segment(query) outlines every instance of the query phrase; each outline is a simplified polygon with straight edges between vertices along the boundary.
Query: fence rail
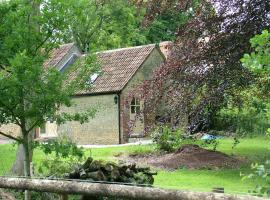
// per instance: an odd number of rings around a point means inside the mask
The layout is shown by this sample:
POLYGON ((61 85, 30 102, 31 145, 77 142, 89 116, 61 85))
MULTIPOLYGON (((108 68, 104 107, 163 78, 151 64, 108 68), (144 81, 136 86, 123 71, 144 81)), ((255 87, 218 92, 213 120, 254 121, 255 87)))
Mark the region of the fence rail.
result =
POLYGON ((143 187, 123 185, 114 184, 94 183, 84 182, 72 180, 61 180, 39 179, 16 178, 0 177, 0 188, 22 190, 28 190, 40 192, 45 192, 61 194, 69 194, 86 195, 90 197, 104 196, 107 197, 117 197, 126 199, 155 200, 211 200, 263 200, 263 198, 256 197, 252 196, 248 196, 232 195, 215 193, 197 192, 174 190, 161 189, 148 187, 143 187))

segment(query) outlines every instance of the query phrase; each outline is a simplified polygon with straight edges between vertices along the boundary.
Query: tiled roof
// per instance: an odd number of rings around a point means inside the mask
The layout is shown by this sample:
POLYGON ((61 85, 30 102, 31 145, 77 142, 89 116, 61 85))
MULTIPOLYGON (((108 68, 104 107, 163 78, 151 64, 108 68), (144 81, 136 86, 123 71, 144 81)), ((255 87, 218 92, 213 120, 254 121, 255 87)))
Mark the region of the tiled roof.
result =
POLYGON ((82 94, 91 93, 97 93, 116 92, 121 91, 138 69, 143 63, 151 52, 152 52, 156 45, 152 44, 151 45, 147 45, 128 48, 118 49, 101 52, 97 54, 97 58, 101 65, 102 69, 102 74, 95 80, 94 85, 91 90, 82 92, 82 94))
MULTIPOLYGON (((78 92, 78 94, 101 93, 113 92, 117 92, 121 91, 128 82, 147 58, 156 46, 155 44, 149 44, 151 45, 146 45, 127 48, 123 48, 119 49, 105 51, 97 53, 97 59, 101 66, 102 73, 98 76, 94 82, 94 86, 87 90, 78 92)), ((68 43, 70 44, 65 44, 54 50, 53 51, 50 57, 44 64, 45 68, 46 67, 50 66, 59 68, 59 64, 70 51, 74 45, 74 43, 68 43)), ((166 58, 168 46, 172 43, 165 42, 159 43, 160 49, 166 58)), ((74 79, 74 73, 69 77, 74 79)))
POLYGON ((64 44, 53 50, 51 54, 49 59, 44 63, 44 66, 47 67, 51 66, 56 67, 58 64, 67 54, 74 45, 74 43, 67 43, 69 44, 64 44))

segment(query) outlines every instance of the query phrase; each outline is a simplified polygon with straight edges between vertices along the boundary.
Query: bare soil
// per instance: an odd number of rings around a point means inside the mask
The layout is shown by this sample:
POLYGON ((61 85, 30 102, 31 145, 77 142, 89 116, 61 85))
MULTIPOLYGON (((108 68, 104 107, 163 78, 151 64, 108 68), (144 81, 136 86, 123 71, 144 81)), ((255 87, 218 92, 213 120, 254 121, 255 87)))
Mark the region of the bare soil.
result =
POLYGON ((245 161, 242 159, 227 155, 223 153, 216 151, 204 149, 197 145, 187 144, 189 145, 184 145, 180 148, 174 153, 155 154, 139 155, 121 155, 119 158, 120 161, 127 163, 135 163, 143 166, 145 165, 149 165, 153 167, 158 168, 169 170, 175 170, 180 168, 197 169, 207 169, 230 168, 237 168, 241 166, 245 161))

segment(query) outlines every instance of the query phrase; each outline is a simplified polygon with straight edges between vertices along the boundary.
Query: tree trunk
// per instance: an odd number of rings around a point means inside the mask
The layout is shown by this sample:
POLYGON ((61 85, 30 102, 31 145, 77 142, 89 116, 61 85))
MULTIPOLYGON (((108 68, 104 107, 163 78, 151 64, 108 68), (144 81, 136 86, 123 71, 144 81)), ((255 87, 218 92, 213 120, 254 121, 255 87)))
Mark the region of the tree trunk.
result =
MULTIPOLYGON (((23 150, 24 154, 24 176, 28 178, 32 177, 31 176, 30 163, 31 162, 30 157, 30 151, 33 151, 28 147, 30 147, 29 144, 31 141, 27 133, 23 133, 23 146, 24 152, 23 150)), ((31 196, 30 191, 26 190, 25 191, 25 200, 31 200, 31 196)), ((30 133, 29 135, 31 135, 30 133)))
POLYGON ((25 161, 24 156, 25 156, 24 152, 24 149, 23 144, 19 144, 18 149, 17 147, 16 159, 14 163, 11 172, 12 170, 12 174, 14 174, 18 176, 23 176, 24 174, 24 159, 25 161))
MULTIPOLYGON (((16 158, 16 159, 13 165, 11 170, 12 174, 16 175, 17 176, 24 176, 24 163, 25 159, 24 146, 23 144, 19 144, 17 149, 16 158)), ((29 154, 30 166, 32 161, 33 152, 32 148, 29 145, 29 154)), ((29 134, 29 139, 28 144, 31 144, 32 140, 33 142, 33 138, 32 134, 29 134)), ((30 173, 31 175, 31 171, 30 169, 30 173)))

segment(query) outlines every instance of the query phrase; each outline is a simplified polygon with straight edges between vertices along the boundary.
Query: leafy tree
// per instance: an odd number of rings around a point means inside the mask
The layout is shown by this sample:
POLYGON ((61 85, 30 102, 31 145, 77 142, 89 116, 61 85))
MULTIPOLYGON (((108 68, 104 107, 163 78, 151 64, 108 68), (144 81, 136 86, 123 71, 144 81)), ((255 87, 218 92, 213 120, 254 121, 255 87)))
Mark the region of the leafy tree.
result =
MULTIPOLYGON (((253 92, 252 94, 264 100, 269 102, 270 86, 270 34, 267 29, 262 31, 262 33, 257 35, 250 39, 251 47, 253 48, 253 52, 249 54, 245 54, 241 60, 244 66, 250 69, 254 73, 256 81, 253 87, 256 88, 256 92, 253 92)), ((268 160, 263 164, 256 164, 258 163, 252 165, 253 173, 243 178, 250 178, 255 179, 253 178, 259 177, 263 179, 256 187, 255 192, 261 195, 265 195, 270 196, 269 177, 269 165, 270 161, 268 160)), ((269 127, 266 134, 269 136, 270 130, 269 127)))
POLYGON ((155 20, 146 28, 145 32, 147 40, 151 42, 152 43, 157 43, 161 41, 174 41, 176 38, 175 32, 178 27, 180 27, 186 23, 191 16, 191 15, 177 11, 171 11, 158 16, 157 16, 155 20))
MULTIPOLYGON (((66 28, 64 12, 66 6, 60 1, 18 1, 14 0, 0 4, 0 89, 0 125, 12 123, 18 125, 21 129, 21 136, 17 137, 13 136, 9 133, 0 132, 0 134, 16 141, 23 145, 24 159, 24 175, 30 178, 30 165, 32 148, 33 130, 48 120, 54 120, 60 123, 69 120, 76 120, 82 123, 94 115, 95 110, 91 109, 83 113, 78 113, 71 115, 64 113, 59 113, 60 106, 71 106, 72 104, 70 96, 83 86, 84 86, 89 74, 96 69, 95 58, 91 56, 79 63, 80 67, 74 67, 62 74, 52 67, 45 68, 43 65, 44 61, 49 57, 51 50, 58 46, 61 39, 59 34, 66 28), (69 79, 70 73, 75 73, 79 76, 71 80, 69 79), (41 7, 38 6, 41 2, 41 7)), ((26 192, 26 200, 30 197, 26 192)))
MULTIPOLYGON (((250 71, 243 67, 240 60, 244 52, 250 51, 249 39, 255 34, 260 32, 269 26, 269 8, 268 3, 262 0, 238 1, 228 1, 219 0, 208 2, 201 2, 195 11, 196 16, 182 27, 176 30, 177 34, 177 38, 173 47, 171 56, 165 64, 155 71, 152 79, 144 83, 144 96, 148 105, 144 106, 149 112, 146 113, 156 112, 173 119, 173 126, 185 126, 191 133, 208 129, 212 126, 213 119, 218 111, 223 107, 226 95, 235 95, 249 84, 252 77, 250 71)), ((156 7, 152 9, 148 15, 150 20, 154 13, 159 13, 164 11, 156 7)), ((172 11, 174 7, 169 5, 165 8, 172 11)))
POLYGON ((200 2, 196 0, 188 1, 179 1, 171 0, 167 1, 157 0, 151 0, 144 4, 147 9, 144 19, 143 23, 142 23, 147 40, 152 43, 156 43, 162 41, 175 41, 176 37, 177 30, 179 29, 193 17, 197 8, 200 2))
POLYGON ((126 0, 110 0, 108 1, 84 0, 74 1, 67 1, 68 8, 66 12, 66 20, 70 28, 65 33, 66 41, 75 41, 79 48, 84 52, 108 49, 130 46, 145 43, 146 40, 139 28, 140 22, 142 18, 142 13, 138 13, 136 7, 132 5, 126 0))
POLYGON ((253 52, 249 54, 245 54, 241 61, 245 67, 249 68, 255 75, 256 77, 257 88, 260 88, 261 92, 263 96, 269 97, 270 91, 270 34, 268 30, 265 30, 261 32, 263 33, 257 35, 250 39, 251 46, 254 50, 253 52))

